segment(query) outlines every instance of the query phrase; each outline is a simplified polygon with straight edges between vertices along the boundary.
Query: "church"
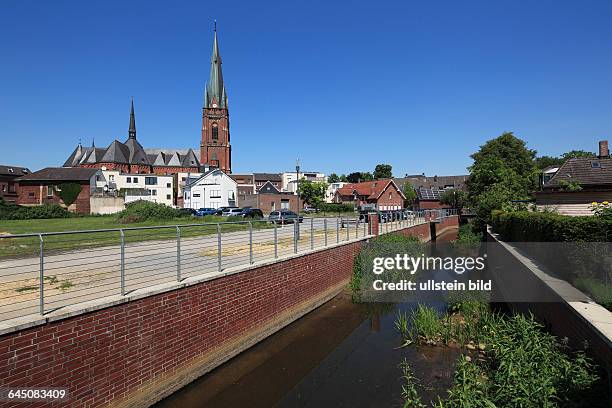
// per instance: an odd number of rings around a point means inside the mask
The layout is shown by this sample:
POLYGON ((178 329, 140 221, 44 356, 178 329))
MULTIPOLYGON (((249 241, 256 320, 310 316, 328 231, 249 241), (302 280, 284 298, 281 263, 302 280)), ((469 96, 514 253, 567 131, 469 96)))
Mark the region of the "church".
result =
POLYGON ((115 140, 105 148, 96 147, 93 142, 89 148, 79 144, 65 162, 63 167, 81 167, 120 171, 121 173, 138 174, 176 175, 180 173, 203 173, 213 169, 219 169, 226 173, 231 173, 231 153, 228 104, 228 98, 223 79, 217 32, 215 26, 209 79, 205 85, 200 148, 198 156, 192 148, 183 149, 163 148, 144 148, 137 139, 134 103, 132 99, 127 141, 123 142, 115 140))

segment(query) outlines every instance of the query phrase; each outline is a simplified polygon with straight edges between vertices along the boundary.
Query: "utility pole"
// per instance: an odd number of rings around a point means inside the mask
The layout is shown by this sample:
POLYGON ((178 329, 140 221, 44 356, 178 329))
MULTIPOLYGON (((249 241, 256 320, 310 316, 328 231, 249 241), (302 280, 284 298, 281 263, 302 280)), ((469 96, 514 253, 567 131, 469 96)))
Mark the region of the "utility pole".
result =
POLYGON ((300 214, 300 199, 299 184, 300 176, 299 178, 300 169, 300 165, 299 158, 297 158, 296 163, 296 183, 297 205, 297 217, 298 215, 296 222, 297 222, 296 233, 296 239, 298 239, 299 241, 300 235, 300 224, 299 220, 300 214))

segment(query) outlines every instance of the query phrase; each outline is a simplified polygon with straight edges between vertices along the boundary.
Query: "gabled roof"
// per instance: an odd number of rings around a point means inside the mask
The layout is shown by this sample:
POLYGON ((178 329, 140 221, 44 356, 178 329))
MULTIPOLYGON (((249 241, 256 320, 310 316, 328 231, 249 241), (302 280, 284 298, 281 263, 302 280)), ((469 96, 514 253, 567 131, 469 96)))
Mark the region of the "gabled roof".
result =
POLYGON ((199 166, 199 162, 193 150, 189 149, 187 153, 182 157, 181 164, 184 167, 188 167, 199 166))
POLYGON ((356 194, 360 196, 364 196, 370 199, 378 199, 380 196, 387 188, 391 184, 398 191, 401 196, 405 198, 402 192, 392 179, 383 179, 381 180, 377 180, 358 183, 349 183, 338 189, 337 194, 344 196, 351 196, 356 194))
POLYGON ((31 173, 29 169, 24 167, 20 167, 7 165, 0 165, 0 175, 19 177, 26 175, 30 173, 31 173))
POLYGON ((129 138, 124 144, 127 148, 129 150, 129 154, 128 159, 130 164, 137 164, 148 165, 149 163, 148 158, 141 144, 134 138, 129 138))
POLYGON ((612 158, 573 158, 567 160, 559 169, 544 187, 559 187, 562 181, 576 181, 582 186, 589 186, 612 185, 612 158))
POLYGON ((282 178, 280 174, 274 173, 254 173, 253 176, 255 181, 271 181, 282 182, 282 178))
POLYGON ((27 181, 89 181, 94 175, 100 171, 99 169, 76 167, 62 167, 56 168, 48 167, 33 173, 20 177, 18 182, 27 181))
POLYGON ((114 140, 107 149, 105 153, 100 161, 107 163, 117 163, 126 164, 129 162, 129 158, 130 154, 129 149, 125 145, 118 141, 114 140))
POLYGON ((266 194, 279 194, 280 190, 275 187, 270 181, 268 181, 262 185, 259 189, 258 191, 261 195, 263 193, 266 194))
POLYGON ((190 187, 199 183, 201 180, 210 176, 220 175, 225 176, 234 183, 236 184, 235 180, 234 180, 230 177, 226 173, 219 169, 212 169, 198 177, 189 177, 186 181, 186 187, 190 187))

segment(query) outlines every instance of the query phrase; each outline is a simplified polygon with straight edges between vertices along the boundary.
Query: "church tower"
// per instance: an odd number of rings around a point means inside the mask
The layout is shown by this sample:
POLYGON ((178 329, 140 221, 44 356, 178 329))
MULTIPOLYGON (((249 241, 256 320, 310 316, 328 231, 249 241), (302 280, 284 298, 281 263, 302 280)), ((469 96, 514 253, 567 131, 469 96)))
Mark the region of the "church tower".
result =
POLYGON ((231 173, 231 151, 229 125, 229 119, 227 95, 223 80, 221 64, 222 63, 219 51, 216 26, 215 22, 213 46, 211 61, 210 76, 205 88, 204 95, 204 102, 202 122, 201 153, 200 162, 209 166, 218 168, 227 173, 231 173))

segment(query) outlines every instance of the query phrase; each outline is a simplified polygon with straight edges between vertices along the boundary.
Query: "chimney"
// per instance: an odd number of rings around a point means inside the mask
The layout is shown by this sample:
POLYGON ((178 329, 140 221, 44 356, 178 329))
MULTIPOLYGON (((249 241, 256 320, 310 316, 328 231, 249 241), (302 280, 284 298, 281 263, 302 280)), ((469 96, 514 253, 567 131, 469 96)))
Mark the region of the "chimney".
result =
POLYGON ((609 157, 610 153, 609 155, 608 141, 606 140, 601 140, 603 141, 599 141, 599 158, 605 158, 609 157))

